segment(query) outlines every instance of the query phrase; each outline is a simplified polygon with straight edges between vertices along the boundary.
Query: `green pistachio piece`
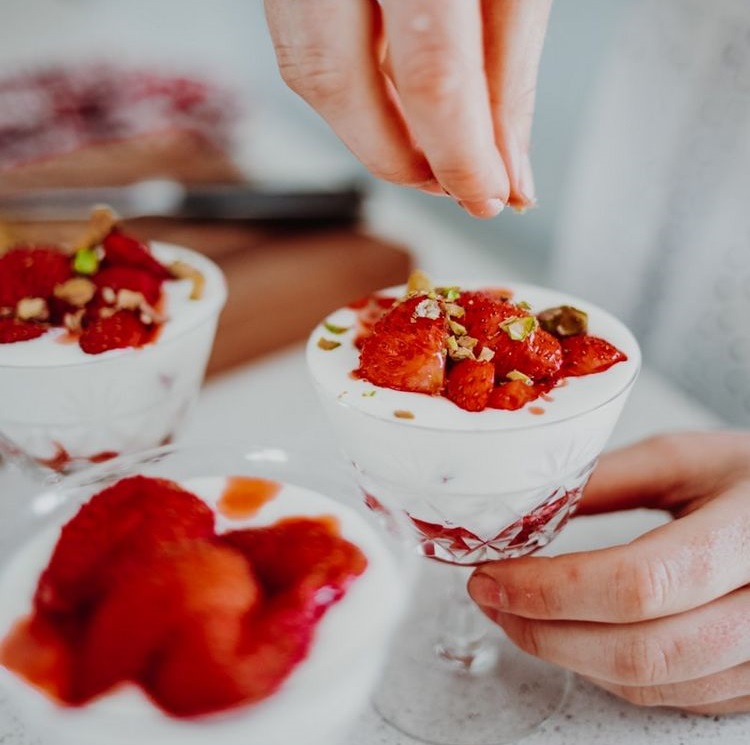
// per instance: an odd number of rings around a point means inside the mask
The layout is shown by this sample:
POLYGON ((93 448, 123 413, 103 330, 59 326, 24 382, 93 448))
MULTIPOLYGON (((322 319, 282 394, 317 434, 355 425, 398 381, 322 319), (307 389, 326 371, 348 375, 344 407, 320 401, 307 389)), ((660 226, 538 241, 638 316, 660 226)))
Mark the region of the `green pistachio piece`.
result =
POLYGON ((317 343, 318 347, 326 351, 329 351, 337 348, 341 346, 341 343, 337 341, 327 339, 323 337, 320 337, 317 343))
POLYGON ((507 373, 506 377, 510 380, 515 381, 520 381, 529 386, 533 385, 533 380, 529 376, 518 370, 514 369, 507 373))
POLYGON ((371 390, 361 393, 362 397, 373 397, 375 396, 377 391, 375 390, 371 390))
POLYGON ((571 306, 566 305, 547 309, 540 312, 537 317, 542 328, 546 331, 558 337, 562 338, 587 333, 588 325, 588 318, 587 313, 571 306))
POLYGON ((460 288, 457 286, 453 286, 451 287, 445 287, 437 288, 437 290, 447 302, 453 302, 460 297, 460 288))
POLYGON ((466 335, 467 331, 465 327, 461 324, 449 318, 448 324, 452 332, 457 336, 462 336, 466 335))
POLYGON ((83 275, 93 275, 98 271, 99 265, 99 259, 96 250, 92 248, 82 248, 76 251, 73 260, 73 268, 76 273, 83 275))
POLYGON ((326 330, 331 333, 339 335, 344 333, 352 327, 348 327, 340 326, 336 325, 327 321, 324 321, 323 325, 326 330))
POLYGON ((537 328, 537 319, 533 316, 522 316, 520 317, 512 317, 507 319, 500 324, 500 328, 514 341, 523 341, 537 328))

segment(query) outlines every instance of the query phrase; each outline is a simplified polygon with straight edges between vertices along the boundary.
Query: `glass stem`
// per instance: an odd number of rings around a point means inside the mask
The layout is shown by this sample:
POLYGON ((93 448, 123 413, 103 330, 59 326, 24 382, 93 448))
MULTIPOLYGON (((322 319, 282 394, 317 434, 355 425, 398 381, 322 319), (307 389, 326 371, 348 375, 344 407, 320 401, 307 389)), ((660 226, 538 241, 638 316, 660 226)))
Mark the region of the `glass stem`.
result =
POLYGON ((469 672, 479 672, 495 662, 495 645, 487 642, 488 622, 468 595, 466 588, 466 584, 473 568, 450 565, 441 565, 441 571, 444 576, 441 590, 442 596, 440 600, 441 632, 434 647, 439 658, 458 671, 469 672))

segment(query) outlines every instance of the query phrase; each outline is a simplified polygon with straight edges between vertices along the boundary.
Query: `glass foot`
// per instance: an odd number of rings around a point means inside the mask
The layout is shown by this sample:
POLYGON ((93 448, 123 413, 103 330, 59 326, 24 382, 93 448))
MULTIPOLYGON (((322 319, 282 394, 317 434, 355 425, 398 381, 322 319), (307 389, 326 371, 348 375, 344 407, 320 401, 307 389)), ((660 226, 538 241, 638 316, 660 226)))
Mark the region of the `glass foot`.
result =
POLYGON ((374 698, 375 708, 387 723, 411 737, 435 745, 498 745, 515 742, 533 732, 563 706, 571 686, 571 673, 522 652, 505 637, 500 629, 482 615, 466 594, 465 583, 469 573, 466 569, 437 562, 425 562, 412 610, 398 633, 379 689, 374 698))

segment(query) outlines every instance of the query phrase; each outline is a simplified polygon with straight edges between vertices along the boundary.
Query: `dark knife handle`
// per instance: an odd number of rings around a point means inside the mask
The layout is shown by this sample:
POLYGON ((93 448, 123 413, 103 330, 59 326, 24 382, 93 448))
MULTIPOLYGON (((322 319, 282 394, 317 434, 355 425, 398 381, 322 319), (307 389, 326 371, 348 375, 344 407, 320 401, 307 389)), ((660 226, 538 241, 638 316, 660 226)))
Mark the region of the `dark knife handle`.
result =
POLYGON ((191 187, 186 193, 177 211, 176 217, 199 220, 228 220, 279 223, 352 223, 360 219, 365 193, 361 186, 353 185, 330 190, 310 189, 270 189, 235 184, 203 187, 191 187))

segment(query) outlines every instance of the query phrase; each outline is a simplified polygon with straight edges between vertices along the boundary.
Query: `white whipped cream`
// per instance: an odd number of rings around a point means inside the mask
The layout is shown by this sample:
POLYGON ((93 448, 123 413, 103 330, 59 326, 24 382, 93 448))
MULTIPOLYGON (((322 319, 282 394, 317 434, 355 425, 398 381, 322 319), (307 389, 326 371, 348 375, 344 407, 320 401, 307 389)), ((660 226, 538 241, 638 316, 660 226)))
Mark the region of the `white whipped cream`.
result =
MULTIPOLYGON (((514 411, 487 409, 481 412, 467 412, 446 398, 379 387, 351 375, 359 367, 359 351, 355 348, 356 310, 342 308, 330 314, 324 322, 349 329, 341 334, 333 334, 321 323, 310 335, 307 347, 308 366, 342 449, 358 470, 363 487, 387 504, 403 506, 412 516, 441 525, 464 527, 487 540, 546 499, 555 489, 577 486, 580 474, 597 458, 609 438, 640 367, 641 355, 635 338, 621 322, 600 308, 575 296, 531 285, 484 282, 451 282, 441 284, 469 289, 500 287, 512 289, 514 302, 528 301, 534 314, 551 307, 571 305, 588 313, 589 334, 607 339, 629 357, 602 373, 567 379, 564 385, 551 390, 549 395, 514 411), (320 337, 342 343, 337 349, 325 350, 317 346, 320 337), (414 418, 397 418, 394 411, 410 411, 414 418)), ((405 292, 404 286, 382 290, 383 295, 398 297, 405 292)))
MULTIPOLYGON (((315 638, 308 655, 294 670, 279 691, 261 703, 188 721, 170 717, 153 706, 137 686, 125 686, 81 708, 62 707, 0 666, 0 684, 23 717, 50 745, 170 745, 205 745, 208 741, 214 745, 290 745, 335 745, 361 711, 377 679, 385 656, 385 647, 404 606, 406 589, 401 568, 373 528, 354 510, 306 488, 285 484, 275 498, 265 504, 257 514, 246 520, 229 520, 217 513, 218 532, 272 523, 283 517, 333 515, 339 520, 342 536, 356 544, 368 558, 367 570, 353 581, 343 598, 329 609, 316 627, 315 638)), ((0 638, 4 637, 15 621, 28 614, 39 575, 48 562, 60 529, 53 529, 38 535, 10 559, 0 577, 0 638)), ((225 478, 190 479, 182 485, 214 507, 225 486, 225 478)))

